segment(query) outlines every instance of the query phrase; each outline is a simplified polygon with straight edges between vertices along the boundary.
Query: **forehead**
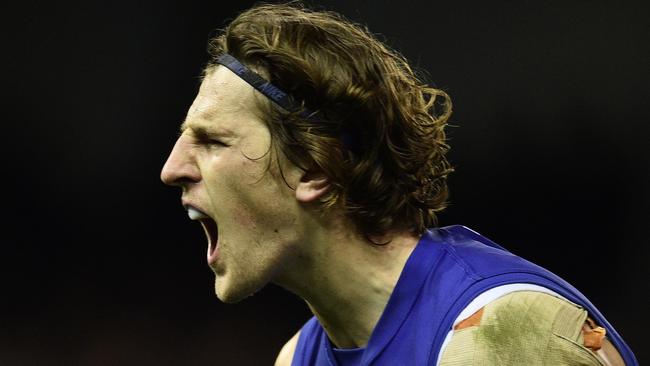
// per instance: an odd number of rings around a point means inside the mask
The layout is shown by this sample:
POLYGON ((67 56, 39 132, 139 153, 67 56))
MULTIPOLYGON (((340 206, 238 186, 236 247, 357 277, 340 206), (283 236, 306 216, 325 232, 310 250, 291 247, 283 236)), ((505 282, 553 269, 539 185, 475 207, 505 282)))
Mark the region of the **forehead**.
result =
POLYGON ((198 127, 212 129, 217 128, 234 132, 242 132, 247 128, 265 126, 259 118, 260 112, 255 89, 225 67, 219 66, 208 72, 201 84, 198 94, 189 109, 185 120, 181 126, 181 130, 198 127))

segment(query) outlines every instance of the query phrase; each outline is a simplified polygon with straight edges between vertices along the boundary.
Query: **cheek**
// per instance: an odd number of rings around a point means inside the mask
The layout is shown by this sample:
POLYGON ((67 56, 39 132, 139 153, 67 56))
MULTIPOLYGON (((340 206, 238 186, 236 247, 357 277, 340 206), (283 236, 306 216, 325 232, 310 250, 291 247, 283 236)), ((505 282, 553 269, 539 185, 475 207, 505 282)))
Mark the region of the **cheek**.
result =
POLYGON ((249 231, 250 234, 268 239, 278 232, 279 228, 283 226, 287 216, 291 213, 285 202, 289 199, 276 189, 272 182, 261 182, 252 186, 244 186, 236 192, 237 201, 232 204, 230 214, 232 219, 240 229, 249 231))
POLYGON ((236 225, 233 229, 252 231, 257 230, 260 225, 268 214, 267 208, 265 203, 268 199, 268 195, 264 194, 264 189, 259 183, 251 182, 247 178, 247 172, 243 174, 238 174, 223 180, 223 184, 216 188, 216 198, 220 197, 222 212, 228 217, 228 221, 236 225))
POLYGON ((235 225, 232 229, 253 231, 268 230, 273 231, 285 210, 284 203, 290 198, 286 193, 287 188, 284 181, 276 179, 267 168, 268 163, 265 158, 257 161, 240 157, 239 161, 228 161, 227 165, 222 161, 218 169, 212 169, 214 173, 205 181, 210 183, 210 197, 216 209, 226 216, 228 221, 235 225))
POLYGON ((236 205, 232 210, 231 216, 237 224, 245 227, 249 230, 253 230, 257 229, 257 221, 254 214, 251 209, 246 203, 242 202, 240 205, 236 205))

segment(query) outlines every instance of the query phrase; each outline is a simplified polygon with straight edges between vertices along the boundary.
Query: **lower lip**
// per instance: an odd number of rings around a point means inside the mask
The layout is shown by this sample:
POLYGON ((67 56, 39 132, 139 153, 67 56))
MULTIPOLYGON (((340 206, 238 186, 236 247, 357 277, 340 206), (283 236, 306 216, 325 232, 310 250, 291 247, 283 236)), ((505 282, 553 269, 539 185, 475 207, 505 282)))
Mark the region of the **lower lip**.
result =
POLYGON ((207 260, 209 265, 213 265, 217 262, 219 254, 219 243, 218 238, 216 243, 211 243, 208 245, 207 254, 207 260), (214 248, 212 247, 215 246, 214 248))

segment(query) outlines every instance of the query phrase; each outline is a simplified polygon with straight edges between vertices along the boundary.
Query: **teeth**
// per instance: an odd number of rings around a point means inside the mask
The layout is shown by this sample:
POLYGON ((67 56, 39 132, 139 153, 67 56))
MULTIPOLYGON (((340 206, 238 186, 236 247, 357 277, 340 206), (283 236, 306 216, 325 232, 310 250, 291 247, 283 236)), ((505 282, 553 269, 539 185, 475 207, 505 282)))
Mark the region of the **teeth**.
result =
POLYGON ((201 219, 208 218, 208 216, 202 212, 192 207, 188 207, 187 211, 188 213, 189 218, 192 220, 197 220, 201 219))

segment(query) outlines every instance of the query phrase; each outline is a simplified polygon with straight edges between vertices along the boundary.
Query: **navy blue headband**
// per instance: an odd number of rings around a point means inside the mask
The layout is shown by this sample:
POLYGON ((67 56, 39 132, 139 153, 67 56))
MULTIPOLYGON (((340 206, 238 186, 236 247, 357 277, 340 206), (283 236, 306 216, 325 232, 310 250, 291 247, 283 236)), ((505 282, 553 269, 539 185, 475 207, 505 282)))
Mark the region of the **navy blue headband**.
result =
MULTIPOLYGON (((302 107, 296 103, 291 96, 262 77, 244 65, 234 57, 225 53, 216 58, 215 62, 226 67, 257 90, 267 97, 272 101, 287 111, 294 112, 300 111, 302 107)), ((358 151, 359 147, 356 140, 350 132, 343 132, 341 135, 341 143, 348 151, 358 151)), ((304 108, 300 115, 304 118, 310 119, 314 118, 318 119, 317 115, 304 108)))
MULTIPOLYGON (((225 53, 216 58, 216 63, 223 65, 264 95, 284 109, 290 112, 294 112, 299 110, 302 108, 294 102, 290 95, 278 88, 262 77, 248 68, 231 55, 225 53)), ((302 114, 309 115, 309 112, 302 114)))

